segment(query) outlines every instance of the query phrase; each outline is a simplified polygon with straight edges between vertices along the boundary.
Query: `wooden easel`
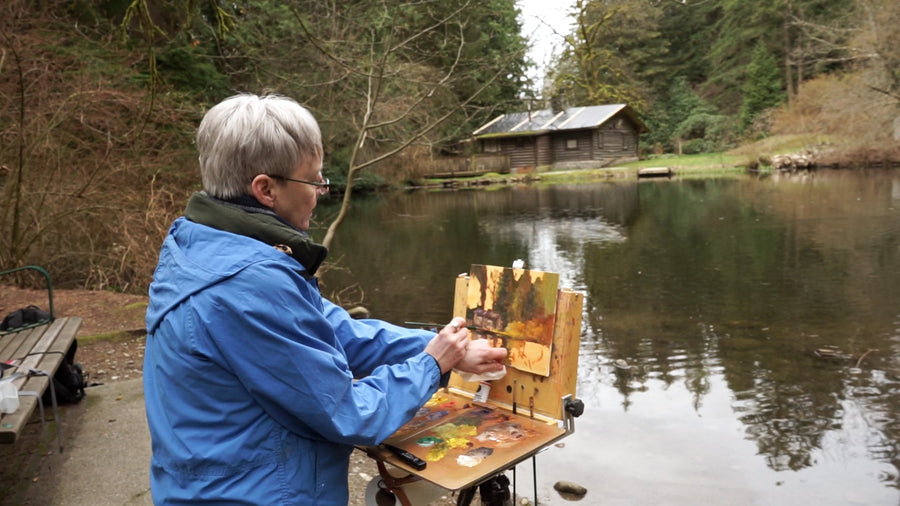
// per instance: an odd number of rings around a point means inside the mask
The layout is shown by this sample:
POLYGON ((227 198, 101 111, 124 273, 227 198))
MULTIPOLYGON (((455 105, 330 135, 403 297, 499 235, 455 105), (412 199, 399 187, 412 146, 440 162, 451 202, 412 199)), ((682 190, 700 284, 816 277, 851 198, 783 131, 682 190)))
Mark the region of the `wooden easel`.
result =
MULTIPOLYGON (((508 367, 506 377, 492 382, 487 402, 479 403, 473 400, 479 384, 464 381, 458 374, 452 374, 448 387, 436 393, 432 400, 447 415, 431 420, 426 417, 414 419, 385 441, 428 462, 424 470, 415 470, 381 446, 365 448, 366 453, 376 461, 386 491, 391 493, 405 506, 414 506, 403 489, 410 484, 424 479, 448 491, 468 491, 534 455, 539 451, 574 432, 574 417, 580 415, 583 408, 575 398, 583 300, 583 294, 561 288, 558 292, 551 352, 550 374, 546 377, 508 367), (443 458, 436 459, 433 450, 416 443, 434 431, 455 421, 471 420, 474 416, 485 420, 469 447, 483 444, 475 441, 497 426, 519 428, 524 436, 519 441, 490 448, 491 453, 476 465, 469 467, 459 464, 458 457, 470 448, 449 449, 443 458), (387 469, 386 464, 399 468, 403 473, 387 469)), ((469 276, 464 274, 456 278, 453 315, 465 317, 469 276)))

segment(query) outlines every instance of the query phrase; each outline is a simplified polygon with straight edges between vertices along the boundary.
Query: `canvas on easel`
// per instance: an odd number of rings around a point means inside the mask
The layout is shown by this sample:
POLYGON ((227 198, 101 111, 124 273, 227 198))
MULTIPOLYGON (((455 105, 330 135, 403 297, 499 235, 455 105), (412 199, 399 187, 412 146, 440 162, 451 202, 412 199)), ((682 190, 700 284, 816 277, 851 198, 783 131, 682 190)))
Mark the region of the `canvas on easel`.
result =
POLYGON ((507 365, 520 370, 548 377, 549 372, 559 275, 555 273, 482 265, 473 265, 470 273, 466 306, 466 318, 474 337, 488 339, 495 346, 504 346, 508 351, 507 365))
POLYGON ((437 392, 415 417, 384 442, 427 462, 425 469, 414 469, 381 446, 366 448, 367 453, 377 460, 382 478, 395 483, 383 471, 386 462, 409 472, 409 479, 424 479, 448 490, 458 490, 472 486, 530 456, 569 434, 565 422, 564 398, 574 397, 583 299, 583 294, 558 288, 558 274, 527 270, 475 265, 470 273, 456 278, 453 316, 465 316, 473 338, 485 337, 496 344, 506 346, 516 358, 510 361, 506 377, 490 382, 492 387, 486 401, 476 401, 474 394, 479 387, 478 383, 465 381, 460 375, 452 374, 449 386, 437 392), (523 342, 535 345, 524 350, 523 342))

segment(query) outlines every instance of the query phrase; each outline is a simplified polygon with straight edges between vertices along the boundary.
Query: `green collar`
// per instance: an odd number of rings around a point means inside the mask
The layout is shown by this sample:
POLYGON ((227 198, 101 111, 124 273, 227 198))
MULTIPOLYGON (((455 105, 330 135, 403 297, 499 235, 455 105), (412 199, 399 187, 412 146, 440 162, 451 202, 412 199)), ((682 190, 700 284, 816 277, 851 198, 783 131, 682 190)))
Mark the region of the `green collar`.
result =
POLYGON ((241 205, 217 199, 203 191, 194 193, 189 200, 185 212, 185 217, 191 221, 224 231, 246 236, 266 243, 290 255, 303 265, 311 276, 313 276, 327 255, 327 248, 312 241, 306 233, 290 226, 269 209, 241 205))

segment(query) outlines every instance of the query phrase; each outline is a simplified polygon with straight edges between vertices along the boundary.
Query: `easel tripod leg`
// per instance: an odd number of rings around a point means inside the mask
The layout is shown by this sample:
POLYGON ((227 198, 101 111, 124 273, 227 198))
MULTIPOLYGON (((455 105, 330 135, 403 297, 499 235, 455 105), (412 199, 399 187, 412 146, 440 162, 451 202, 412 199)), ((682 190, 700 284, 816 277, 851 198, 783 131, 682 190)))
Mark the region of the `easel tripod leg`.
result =
POLYGON ((510 481, 504 474, 499 474, 477 485, 462 490, 457 499, 457 506, 469 506, 474 498, 476 491, 480 492, 479 493, 482 506, 511 506, 510 481))
POLYGON ((504 474, 500 474, 483 483, 479 487, 482 506, 509 506, 511 502, 510 487, 509 489, 510 481, 504 474))
POLYGON ((474 498, 478 486, 477 485, 467 488, 461 490, 457 498, 457 506, 469 506, 474 498))
POLYGON ((379 460, 377 463, 378 470, 382 480, 385 484, 387 488, 382 490, 384 490, 397 498, 403 506, 412 506, 402 487, 402 485, 419 479, 412 474, 402 478, 394 478, 387 470, 383 462, 379 460))

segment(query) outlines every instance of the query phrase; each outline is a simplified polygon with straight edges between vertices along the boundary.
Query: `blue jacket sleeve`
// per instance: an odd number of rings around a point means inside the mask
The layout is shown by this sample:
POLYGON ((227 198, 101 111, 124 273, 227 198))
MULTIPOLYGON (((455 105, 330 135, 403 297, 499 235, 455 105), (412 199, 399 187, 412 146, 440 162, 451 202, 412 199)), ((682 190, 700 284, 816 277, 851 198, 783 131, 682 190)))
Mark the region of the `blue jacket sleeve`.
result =
POLYGON ((400 363, 420 353, 434 336, 433 332, 423 330, 403 328, 377 319, 354 319, 342 308, 322 298, 325 315, 334 329, 336 336, 341 343, 348 358, 349 366, 357 378, 369 375, 380 365, 400 363))
POLYGON ((228 291, 206 290, 203 295, 219 294, 205 307, 214 309, 193 315, 202 321, 198 328, 216 329, 210 336, 210 352, 223 362, 267 413, 288 429, 303 436, 348 444, 376 444, 390 435, 411 418, 439 387, 440 371, 435 360, 423 351, 427 334, 403 332, 397 327, 366 322, 355 322, 333 304, 323 305, 317 289, 286 266, 250 267, 228 281, 228 291))

